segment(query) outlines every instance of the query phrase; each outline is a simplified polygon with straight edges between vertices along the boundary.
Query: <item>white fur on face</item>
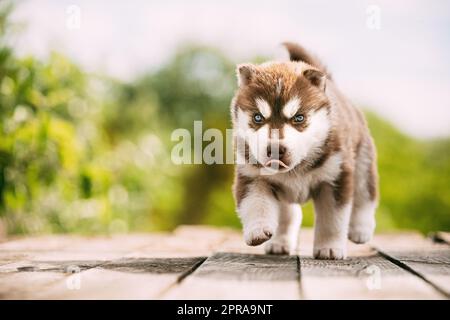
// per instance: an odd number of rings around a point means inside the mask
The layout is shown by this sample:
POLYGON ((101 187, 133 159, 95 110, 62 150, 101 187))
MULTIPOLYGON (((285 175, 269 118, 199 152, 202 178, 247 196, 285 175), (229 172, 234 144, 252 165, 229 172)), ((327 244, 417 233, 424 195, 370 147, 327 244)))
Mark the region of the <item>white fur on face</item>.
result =
POLYGON ((270 117, 271 115, 271 108, 267 101, 261 98, 256 98, 255 100, 257 108, 258 108, 261 113, 266 119, 270 117))
MULTIPOLYGON (((320 152, 319 148, 323 143, 327 137, 330 129, 330 122, 326 110, 322 109, 307 115, 309 124, 305 130, 300 132, 289 124, 284 124, 284 138, 278 142, 286 147, 290 157, 289 169, 291 169, 301 162, 306 157, 312 155, 316 152, 320 152)), ((248 126, 251 118, 248 114, 238 108, 236 126, 236 134, 248 143, 250 152, 260 164, 266 163, 268 159, 267 154, 267 146, 275 141, 269 138, 269 126, 266 124, 256 131, 248 126)))
POLYGON ((300 132, 288 124, 284 126, 284 138, 281 142, 287 149, 291 159, 290 167, 292 168, 298 164, 305 158, 315 152, 320 152, 319 148, 323 143, 327 137, 330 129, 330 121, 328 117, 326 109, 322 109, 307 115, 309 118, 309 125, 305 130, 300 132))
POLYGON ((255 130, 249 127, 249 125, 251 118, 248 114, 240 109, 238 109, 237 116, 237 131, 236 133, 239 138, 247 142, 249 146, 249 150, 251 154, 258 162, 262 164, 267 161, 267 147, 269 143, 269 128, 268 124, 263 125, 262 127, 255 131, 255 130))
POLYGON ((293 117, 297 112, 300 106, 301 101, 299 97, 295 97, 291 99, 284 105, 283 110, 284 111, 282 111, 285 117, 289 119, 293 117))

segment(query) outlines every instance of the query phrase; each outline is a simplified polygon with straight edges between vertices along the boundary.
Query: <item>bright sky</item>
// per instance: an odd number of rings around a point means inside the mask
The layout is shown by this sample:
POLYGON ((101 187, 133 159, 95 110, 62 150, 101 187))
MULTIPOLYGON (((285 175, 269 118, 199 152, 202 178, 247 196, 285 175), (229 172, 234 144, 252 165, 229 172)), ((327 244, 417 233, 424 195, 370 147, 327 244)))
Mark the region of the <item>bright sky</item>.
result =
POLYGON ((319 55, 333 73, 338 85, 353 101, 370 108, 387 118, 407 133, 424 138, 450 135, 450 1, 443 0, 423 1, 412 0, 392 1, 365 0, 319 1, 250 1, 166 0, 156 1, 134 0, 125 1, 87 0, 26 0, 18 4, 14 16, 17 21, 25 22, 27 27, 15 44, 20 54, 35 54, 44 59, 51 50, 62 51, 89 70, 102 72, 126 80, 155 67, 169 58, 177 47, 189 40, 221 48, 237 63, 244 62, 256 54, 282 58, 280 43, 287 40, 299 42, 319 55))

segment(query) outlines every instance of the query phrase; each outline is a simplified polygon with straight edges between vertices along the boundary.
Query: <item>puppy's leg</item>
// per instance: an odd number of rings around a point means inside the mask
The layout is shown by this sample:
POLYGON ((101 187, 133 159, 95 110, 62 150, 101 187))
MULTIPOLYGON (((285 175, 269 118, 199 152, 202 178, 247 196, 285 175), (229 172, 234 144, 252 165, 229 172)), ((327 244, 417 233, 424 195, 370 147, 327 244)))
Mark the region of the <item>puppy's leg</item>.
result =
POLYGON ((251 246, 258 246, 271 238, 278 226, 278 217, 279 207, 278 202, 275 198, 269 187, 265 181, 257 179, 248 183, 246 187, 246 191, 242 198, 238 200, 238 212, 243 225, 244 238, 247 244, 251 246))
POLYGON ((302 218, 302 211, 300 205, 296 204, 291 204, 283 202, 279 202, 279 210, 278 227, 274 236, 266 245, 265 248, 266 253, 271 254, 288 254, 295 250, 297 245, 299 229, 300 229, 302 218))
POLYGON ((376 202, 367 202, 353 206, 348 234, 348 239, 357 244, 362 244, 370 241, 373 235, 375 228, 376 224, 375 219, 375 213, 377 205, 376 202))
POLYGON ((350 222, 348 237, 353 243, 366 243, 372 238, 376 224, 375 221, 375 213, 377 205, 377 175, 375 154, 373 144, 369 137, 361 146, 358 154, 356 160, 354 200, 350 222))
POLYGON ((324 185, 314 198, 315 218, 314 248, 313 253, 314 257, 320 259, 344 259, 346 256, 346 246, 348 226, 352 207, 350 201, 342 203, 338 203, 335 198, 334 189, 329 185, 324 185))

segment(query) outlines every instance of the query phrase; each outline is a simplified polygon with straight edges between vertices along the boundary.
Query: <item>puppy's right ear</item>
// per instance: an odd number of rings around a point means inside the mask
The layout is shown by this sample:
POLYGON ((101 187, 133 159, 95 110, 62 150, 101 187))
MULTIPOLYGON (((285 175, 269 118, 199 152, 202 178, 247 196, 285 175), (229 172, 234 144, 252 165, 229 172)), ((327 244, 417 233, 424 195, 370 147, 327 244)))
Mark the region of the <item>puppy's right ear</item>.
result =
POLYGON ((250 83, 252 80, 254 76, 256 70, 256 66, 252 64, 248 63, 244 64, 241 64, 237 66, 236 70, 238 81, 238 85, 241 87, 246 85, 250 83))

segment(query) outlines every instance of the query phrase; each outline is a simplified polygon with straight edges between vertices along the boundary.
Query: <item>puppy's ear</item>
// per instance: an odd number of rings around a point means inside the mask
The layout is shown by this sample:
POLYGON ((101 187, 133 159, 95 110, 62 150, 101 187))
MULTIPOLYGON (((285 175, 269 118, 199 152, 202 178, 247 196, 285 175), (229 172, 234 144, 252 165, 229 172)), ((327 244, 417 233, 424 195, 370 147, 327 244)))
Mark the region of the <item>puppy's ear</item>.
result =
POLYGON ((256 70, 256 66, 252 64, 248 63, 244 64, 239 64, 236 69, 237 76, 238 80, 238 85, 241 87, 246 85, 250 83, 252 80, 254 76, 256 70))
POLYGON ((320 90, 325 91, 326 85, 326 75, 322 72, 318 70, 314 69, 308 69, 303 72, 303 77, 304 75, 306 79, 308 79, 311 84, 319 88, 320 90))

